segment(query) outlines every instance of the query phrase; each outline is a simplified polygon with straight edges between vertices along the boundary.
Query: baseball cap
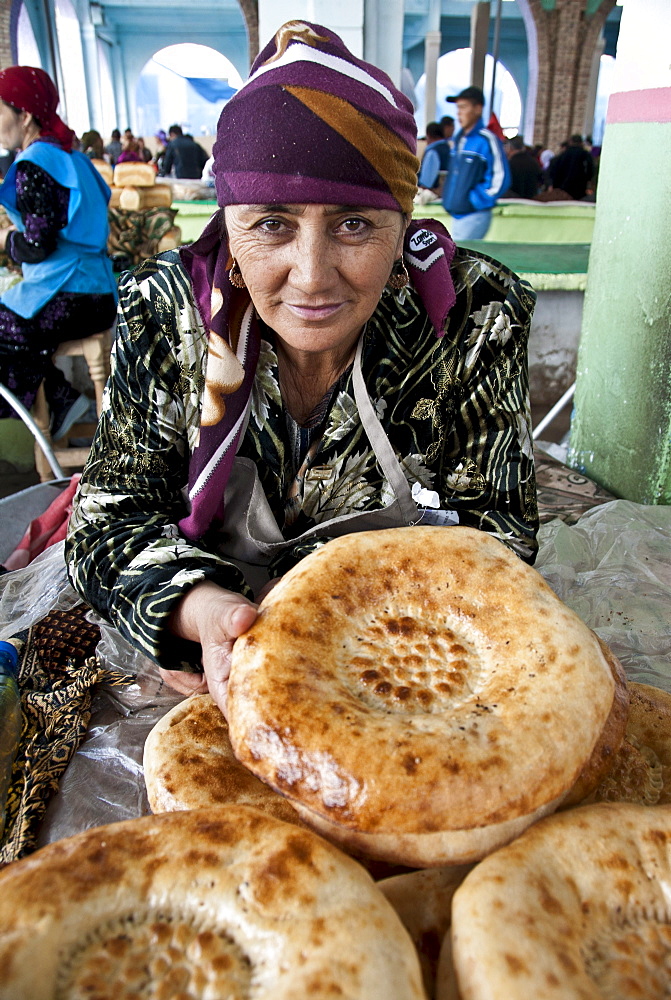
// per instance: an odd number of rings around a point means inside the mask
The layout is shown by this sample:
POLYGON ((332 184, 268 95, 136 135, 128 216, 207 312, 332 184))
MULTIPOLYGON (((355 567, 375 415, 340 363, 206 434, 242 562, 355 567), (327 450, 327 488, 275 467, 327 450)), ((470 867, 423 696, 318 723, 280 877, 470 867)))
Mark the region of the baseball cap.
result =
POLYGON ((483 91, 479 87, 473 86, 469 86, 456 95, 446 97, 445 100, 449 103, 456 103, 459 99, 468 100, 483 105, 485 104, 485 99, 483 91))

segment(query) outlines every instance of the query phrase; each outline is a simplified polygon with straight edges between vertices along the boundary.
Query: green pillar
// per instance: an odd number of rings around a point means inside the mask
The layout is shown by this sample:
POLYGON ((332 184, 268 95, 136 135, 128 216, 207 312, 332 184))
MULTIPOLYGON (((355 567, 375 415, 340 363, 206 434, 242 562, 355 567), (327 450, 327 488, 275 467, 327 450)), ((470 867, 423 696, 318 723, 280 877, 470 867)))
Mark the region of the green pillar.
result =
POLYGON ((642 0, 628 19, 624 7, 618 55, 624 42, 624 66, 619 78, 627 80, 627 56, 637 50, 650 53, 652 64, 630 77, 633 89, 620 89, 610 97, 600 168, 595 226, 589 265, 576 384, 575 407, 570 436, 569 462, 618 496, 640 503, 671 504, 671 91, 666 48, 651 46, 651 39, 671 36, 671 7, 666 0, 642 0), (633 43, 647 39, 648 50, 633 43), (655 58, 659 51, 658 74, 655 58))

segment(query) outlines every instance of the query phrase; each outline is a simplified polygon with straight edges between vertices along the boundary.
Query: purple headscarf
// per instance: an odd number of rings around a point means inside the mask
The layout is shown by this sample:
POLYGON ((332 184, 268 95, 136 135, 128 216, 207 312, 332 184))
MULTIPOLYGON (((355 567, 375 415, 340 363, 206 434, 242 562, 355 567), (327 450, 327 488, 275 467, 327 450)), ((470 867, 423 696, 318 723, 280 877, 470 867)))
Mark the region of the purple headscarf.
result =
MULTIPOLYGON (((255 60, 249 80, 226 105, 219 120, 213 155, 218 205, 307 203, 367 206, 411 214, 417 178, 416 129, 410 102, 381 70, 354 57, 335 33, 321 26, 295 20, 284 25, 255 60)), ((247 290, 234 288, 227 279, 232 263, 226 241, 221 238, 219 217, 215 215, 196 244, 182 248, 181 258, 189 273, 199 311, 209 335, 206 382, 199 441, 189 462, 190 514, 179 523, 187 538, 200 538, 212 523, 223 519, 223 496, 241 435, 259 354, 260 337, 256 315, 247 290)), ((456 248, 445 229, 432 219, 409 224, 403 258, 438 336, 443 335, 446 317, 456 298, 449 267, 456 248)))

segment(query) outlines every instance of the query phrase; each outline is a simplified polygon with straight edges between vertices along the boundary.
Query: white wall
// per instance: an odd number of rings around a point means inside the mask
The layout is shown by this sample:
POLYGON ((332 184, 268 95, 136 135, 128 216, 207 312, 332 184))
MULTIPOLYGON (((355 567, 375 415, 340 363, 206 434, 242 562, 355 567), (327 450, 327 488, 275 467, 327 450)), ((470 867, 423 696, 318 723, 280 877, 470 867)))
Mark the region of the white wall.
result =
POLYGON ((339 35, 354 55, 361 58, 363 53, 364 0, 259 0, 259 44, 261 49, 266 45, 280 26, 287 21, 302 19, 328 27, 339 35))

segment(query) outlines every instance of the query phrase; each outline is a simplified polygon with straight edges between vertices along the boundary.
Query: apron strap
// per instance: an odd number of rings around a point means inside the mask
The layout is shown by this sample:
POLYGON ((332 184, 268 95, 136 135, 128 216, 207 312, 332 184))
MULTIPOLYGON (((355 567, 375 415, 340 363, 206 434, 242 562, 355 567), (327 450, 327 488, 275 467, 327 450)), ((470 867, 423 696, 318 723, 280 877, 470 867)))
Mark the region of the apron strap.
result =
POLYGON ((378 462, 397 498, 402 516, 407 525, 412 525, 420 519, 420 513, 412 496, 412 492, 391 444, 378 418, 370 398, 363 376, 361 363, 365 330, 358 342, 353 367, 353 384, 355 399, 364 429, 370 441, 378 462))

